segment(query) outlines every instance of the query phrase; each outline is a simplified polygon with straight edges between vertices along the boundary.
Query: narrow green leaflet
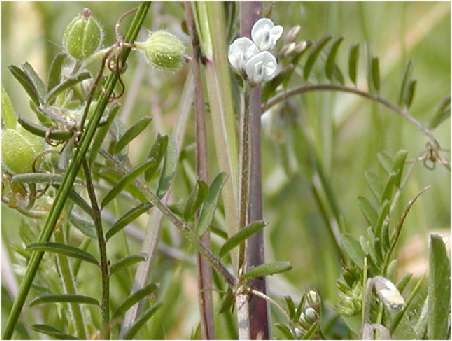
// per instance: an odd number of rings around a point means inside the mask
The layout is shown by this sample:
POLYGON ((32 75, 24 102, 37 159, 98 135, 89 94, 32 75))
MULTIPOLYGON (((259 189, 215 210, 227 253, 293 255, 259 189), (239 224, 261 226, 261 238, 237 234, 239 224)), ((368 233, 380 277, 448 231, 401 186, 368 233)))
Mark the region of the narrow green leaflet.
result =
POLYGON ((22 65, 23 72, 24 71, 32 82, 36 89, 36 90, 41 103, 42 102, 45 96, 46 92, 46 88, 43 82, 39 76, 33 68, 28 62, 27 62, 22 65))
POLYGON ((247 239, 252 235, 263 229, 265 227, 265 223, 261 221, 258 221, 247 226, 241 229, 237 233, 232 236, 224 243, 219 252, 220 257, 222 257, 228 253, 231 250, 247 239))
POLYGON ((91 78, 91 76, 89 72, 82 72, 78 74, 70 77, 65 80, 56 86, 48 93, 45 101, 46 103, 50 103, 61 93, 66 90, 83 81, 84 80, 91 78))
POLYGON ((132 339, 135 335, 140 329, 155 313, 161 305, 162 304, 155 304, 144 311, 141 315, 134 323, 126 332, 123 337, 125 339, 132 339))
POLYGON ((5 90, 6 89, 2 88, 1 101, 1 109, 2 127, 6 128, 15 129, 17 125, 17 119, 14 108, 11 101, 9 96, 5 90))
POLYGON ((161 161, 165 155, 168 144, 168 136, 158 134, 156 141, 152 147, 149 154, 148 158, 154 158, 156 161, 155 167, 149 169, 145 171, 145 175, 144 175, 146 182, 150 181, 155 172, 159 166, 161 161))
POLYGON ((395 155, 394 159, 393 170, 397 175, 395 182, 395 186, 400 187, 400 185, 406 160, 408 153, 406 150, 401 150, 395 155))
POLYGON ((450 331, 448 315, 450 311, 450 284, 450 261, 447 252, 446 246, 440 235, 431 234, 430 239, 429 266, 428 301, 428 339, 447 339, 450 331))
POLYGON ((132 255, 123 258, 117 262, 111 265, 110 270, 110 276, 119 270, 120 270, 129 266, 146 260, 146 257, 142 255, 132 255))
POLYGON ((32 326, 32 329, 36 332, 44 334, 60 340, 78 340, 78 338, 74 336, 65 333, 51 326, 44 324, 36 324, 32 326))
POLYGON ((435 114, 430 122, 430 126, 429 124, 430 129, 433 129, 437 127, 443 122, 447 119, 450 118, 450 108, 451 98, 452 97, 448 96, 442 100, 439 105, 437 110, 436 110, 435 114))
POLYGON ((48 80, 47 91, 50 91, 56 86, 60 83, 61 77, 61 70, 66 57, 66 53, 62 52, 61 52, 57 54, 56 55, 51 63, 48 80))
POLYGON ((70 221, 73 225, 76 228, 81 232, 88 237, 93 239, 97 239, 96 230, 95 232, 95 227, 92 221, 88 221, 78 216, 73 212, 72 213, 70 217, 70 221))
POLYGON ((393 166, 393 161, 390 155, 387 153, 383 151, 377 154, 377 159, 382 168, 386 171, 386 173, 390 174, 392 170, 393 166))
POLYGON ((373 89, 378 93, 380 90, 380 71, 379 60, 377 57, 373 57, 371 61, 371 73, 373 89))
POLYGON ((359 196, 358 198, 361 211, 363 214, 366 220, 369 225, 373 226, 378 218, 378 214, 376 210, 367 198, 362 196, 359 196))
POLYGON ((57 183, 57 184, 61 183, 63 179, 63 175, 50 173, 20 173, 22 174, 17 174, 12 177, 12 181, 18 183, 23 183, 28 184, 33 183, 37 183, 52 184, 57 183))
POLYGON ((344 38, 340 37, 334 41, 332 45, 326 61, 325 69, 326 75, 329 80, 333 80, 333 75, 335 68, 336 64, 335 62, 337 53, 340 46, 344 38))
POLYGON ((263 264, 252 268, 247 271, 241 278, 245 280, 250 280, 259 277, 269 276, 291 270, 292 268, 291 263, 284 261, 278 261, 278 262, 263 264))
MULTIPOLYGON (((35 123, 29 121, 25 118, 18 114, 18 123, 26 130, 33 134, 45 138, 49 130, 35 123)), ((73 132, 66 130, 53 129, 49 133, 48 137, 52 139, 52 140, 65 141, 73 136, 73 132)))
POLYGON ((281 332, 286 339, 291 340, 295 339, 290 330, 289 327, 283 324, 279 323, 275 323, 275 325, 281 332))
POLYGON ((118 153, 135 138, 145 129, 146 129, 152 119, 148 117, 149 118, 144 118, 140 120, 125 131, 125 132, 119 139, 116 143, 113 148, 113 154, 117 154, 118 153))
POLYGON ((220 195, 223 187, 226 181, 227 177, 226 173, 220 172, 212 182, 209 188, 207 196, 205 201, 201 208, 199 222, 196 228, 198 236, 200 236, 207 230, 213 219, 215 211, 218 201, 220 195))
POLYGON ((306 61, 306 62, 304 66, 304 80, 308 80, 314 65, 320 54, 320 53, 325 46, 332 38, 331 36, 327 36, 327 37, 322 38, 313 49, 306 61))
POLYGON ((114 106, 109 108, 108 111, 106 122, 103 126, 98 128, 95 134, 93 142, 90 149, 88 159, 91 165, 94 161, 110 128, 119 110, 120 106, 115 104, 114 106))
POLYGON ((24 71, 18 67, 11 64, 8 68, 12 74, 19 82, 27 93, 32 101, 38 106, 40 105, 39 96, 37 90, 32 81, 24 71))
POLYGON ((143 288, 139 290, 138 290, 130 296, 117 308, 115 312, 112 316, 113 319, 118 317, 122 315, 131 307, 147 296, 153 293, 157 288, 156 284, 151 283, 143 288))
POLYGON ((356 85, 357 83, 357 74, 359 59, 359 44, 355 44, 357 45, 352 46, 349 52, 348 64, 348 68, 349 76, 352 82, 356 85))
POLYGON ((413 66, 412 61, 409 61, 405 68, 400 91, 399 100, 399 106, 406 105, 408 96, 408 93, 409 83, 411 79, 413 70, 413 66))
POLYGON ((359 242, 354 239, 353 237, 346 234, 343 234, 341 240, 341 247, 352 261, 360 268, 363 268, 364 264, 365 253, 363 251, 359 242))
POLYGON ((47 294, 38 297, 32 300, 29 304, 31 306, 50 303, 69 303, 86 304, 99 305, 99 302, 95 298, 83 295, 73 294, 47 294))
POLYGON ((108 230, 106 234, 106 239, 107 241, 113 236, 120 231, 131 222, 150 209, 153 205, 149 202, 145 202, 133 208, 127 212, 108 230))
MULTIPOLYGON (((86 201, 86 200, 81 197, 75 190, 71 189, 69 192, 68 196, 70 200, 78 206, 89 215, 92 216, 92 211, 91 207, 86 201)), ((54 186, 57 187, 59 186, 54 186)))
POLYGON ((408 90, 406 102, 406 107, 409 108, 410 108, 414 99, 415 95, 416 88, 417 82, 416 80, 411 80, 408 87, 408 90))
POLYGON ((163 169, 160 177, 159 182, 157 193, 160 199, 166 193, 169 188, 172 179, 176 171, 177 163, 178 156, 176 143, 173 137, 168 139, 166 147, 165 154, 163 169))
POLYGON ((112 200, 130 183, 134 181, 137 177, 148 169, 153 168, 158 160, 153 159, 149 159, 140 165, 136 167, 129 173, 122 177, 118 182, 111 190, 111 191, 106 194, 102 201, 102 207, 104 207, 112 200))
POLYGON ((382 184, 379 178, 375 173, 371 171, 367 171, 366 173, 365 171, 365 177, 370 190, 375 198, 375 199, 380 200, 380 195, 382 188, 382 184))
POLYGON ((41 243, 34 243, 27 245, 27 249, 35 251, 43 251, 53 253, 61 254, 70 257, 76 258, 98 265, 98 262, 94 256, 86 251, 81 250, 81 249, 64 244, 52 242, 45 242, 41 243))
POLYGON ((207 184, 203 180, 198 180, 196 184, 185 205, 183 212, 183 216, 185 220, 189 220, 193 218, 196 211, 201 205, 205 199, 208 193, 209 188, 207 184))

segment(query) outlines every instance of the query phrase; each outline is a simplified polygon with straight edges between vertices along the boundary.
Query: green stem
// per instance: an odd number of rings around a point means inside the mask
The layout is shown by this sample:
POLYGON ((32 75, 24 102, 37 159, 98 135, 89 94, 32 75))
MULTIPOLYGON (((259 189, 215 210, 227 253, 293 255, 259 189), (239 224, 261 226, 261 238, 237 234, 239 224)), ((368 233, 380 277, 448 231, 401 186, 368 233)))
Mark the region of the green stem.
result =
POLYGON ((109 267, 106 246, 106 241, 103 233, 101 213, 96 197, 95 191, 91 174, 87 160, 85 158, 82 164, 86 179, 88 193, 92 207, 92 214, 96 230, 97 237, 100 256, 100 260, 102 281, 102 292, 101 307, 103 323, 102 332, 103 338, 108 339, 110 338, 109 305, 109 267))
MULTIPOLYGON (((65 177, 54 200, 53 204, 39 239, 40 243, 49 241, 60 215, 78 172, 94 136, 96 129, 110 97, 113 92, 119 77, 116 73, 112 73, 107 80, 105 88, 105 92, 98 101, 92 117, 82 135, 79 143, 79 147, 75 150, 74 156, 66 172, 65 177)), ((43 256, 45 252, 37 251, 32 254, 20 287, 4 329, 3 339, 10 339, 12 335, 35 276, 43 256)), ((150 2, 144 2, 139 7, 126 35, 125 42, 131 43, 135 40, 150 6, 150 2)), ((122 51, 121 59, 124 64, 127 59, 131 49, 126 47, 122 51)))
MULTIPOLYGON (((62 280, 65 290, 66 294, 76 294, 75 282, 72 270, 69 262, 66 256, 58 255, 58 261, 59 267, 61 271, 62 276, 62 280)), ((83 316, 80 305, 76 303, 71 303, 70 306, 72 313, 74 321, 75 328, 80 339, 87 339, 86 333, 84 317, 83 316)), ((61 228, 57 227, 55 231, 55 241, 64 244, 65 240, 64 233, 61 228)))
POLYGON ((415 118, 411 115, 406 108, 400 108, 396 105, 381 97, 353 87, 331 84, 309 84, 296 87, 283 92, 283 93, 276 95, 267 101, 262 107, 263 112, 269 109, 275 105, 286 100, 292 96, 309 92, 322 91, 333 91, 354 94, 380 104, 403 117, 415 126, 429 138, 435 146, 440 146, 440 144, 429 129, 424 126, 415 118))

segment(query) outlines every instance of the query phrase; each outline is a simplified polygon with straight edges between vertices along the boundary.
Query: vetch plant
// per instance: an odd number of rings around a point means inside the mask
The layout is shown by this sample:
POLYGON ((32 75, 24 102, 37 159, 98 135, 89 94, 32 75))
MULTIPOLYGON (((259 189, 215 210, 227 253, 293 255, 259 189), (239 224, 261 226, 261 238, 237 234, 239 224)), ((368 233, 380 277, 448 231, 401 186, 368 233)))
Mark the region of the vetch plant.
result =
POLYGON ((278 3, 269 7, 260 2, 187 2, 182 5, 142 2, 109 22, 117 4, 104 16, 105 3, 83 9, 61 30, 62 45, 44 70, 25 61, 7 68, 27 100, 20 106, 21 97, 6 83, 2 93, 2 203, 5 215, 2 228, 2 284, 3 338, 33 339, 43 336, 59 339, 159 339, 170 338, 219 339, 450 339, 450 259, 447 243, 438 233, 428 233, 428 256, 413 270, 406 253, 422 255, 423 250, 411 250, 422 243, 424 227, 444 222, 443 176, 451 176, 447 149, 440 143, 450 111, 450 95, 439 102, 426 125, 426 106, 433 103, 422 87, 423 105, 416 103, 417 82, 411 61, 402 72, 397 96, 392 96, 396 73, 393 68, 388 83, 385 62, 354 42, 342 53, 349 38, 327 35, 314 40, 321 33, 312 15, 300 17, 291 7, 320 5, 290 3, 288 15, 278 3), (380 125, 387 112, 400 116, 397 140, 385 132, 395 128, 390 116, 380 125), (365 116, 368 101, 372 104, 370 126, 351 121, 365 116), (340 114, 349 99, 358 109, 340 114), (415 127, 406 141, 403 126, 415 127), (355 218, 354 206, 363 214, 355 218), (301 23, 290 28, 286 21, 301 23), (366 194, 360 183, 367 182, 366 194), (369 157, 362 161, 360 151, 369 157))

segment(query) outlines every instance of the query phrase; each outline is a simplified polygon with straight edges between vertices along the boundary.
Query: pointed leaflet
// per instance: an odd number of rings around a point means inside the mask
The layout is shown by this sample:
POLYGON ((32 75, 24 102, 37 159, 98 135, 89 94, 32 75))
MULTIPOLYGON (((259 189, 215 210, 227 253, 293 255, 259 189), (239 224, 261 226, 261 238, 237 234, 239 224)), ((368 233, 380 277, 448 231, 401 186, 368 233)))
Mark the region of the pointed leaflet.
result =
POLYGON ((348 64, 348 68, 349 76, 352 81, 356 86, 357 84, 357 72, 359 60, 359 44, 355 44, 357 45, 352 46, 349 52, 348 64))
POLYGON ((45 101, 48 104, 52 102, 60 93, 70 88, 83 81, 84 80, 91 78, 91 76, 89 72, 82 72, 78 74, 70 77, 66 79, 62 82, 53 88, 47 95, 45 101))
POLYGON ((329 52, 326 62, 325 69, 326 75, 329 80, 333 80, 333 76, 336 64, 335 62, 337 53, 340 46, 344 38, 340 37, 334 41, 329 52))
POLYGON ((88 304, 99 305, 99 302, 95 298, 83 295, 71 294, 47 294, 38 297, 32 300, 29 304, 29 306, 33 306, 41 304, 52 303, 67 303, 88 304))
POLYGON ((380 90, 380 71, 379 60, 377 57, 373 57, 371 61, 371 66, 370 64, 371 70, 371 74, 370 72, 373 89, 373 90, 378 93, 380 90))
POLYGON ((413 66, 412 61, 409 61, 405 69, 402 81, 399 98, 399 106, 406 105, 408 96, 408 93, 409 83, 411 79, 413 70, 413 66))
POLYGON ((440 125, 445 120, 450 117, 450 109, 451 97, 447 95, 440 103, 437 110, 436 111, 429 125, 430 129, 433 129, 440 125))
POLYGON ((150 209, 153 205, 149 202, 145 202, 133 208, 124 214, 107 232, 105 236, 105 237, 107 241, 126 226, 131 222, 150 209))
POLYGON ((12 65, 11 64, 8 68, 13 75, 19 82, 27 93, 32 101, 38 106, 39 106, 40 102, 38 92, 32 81, 24 71, 16 66, 12 65))
POLYGON ((133 170, 121 178, 118 182, 105 196, 102 201, 102 207, 104 207, 120 193, 128 184, 132 182, 141 174, 147 170, 155 166, 158 161, 152 158, 146 161, 140 165, 135 167, 133 170))
POLYGON ((17 119, 14 108, 8 94, 7 93, 4 88, 2 88, 1 99, 1 109, 2 127, 6 128, 15 129, 17 126, 17 119))
POLYGON ((218 201, 220 195, 227 178, 226 174, 222 172, 217 175, 210 185, 206 199, 203 204, 200 213, 199 223, 196 227, 197 233, 200 237, 208 228, 212 221, 218 201))
POLYGON ((51 326, 44 324, 36 324, 32 326, 32 329, 36 332, 44 334, 52 337, 56 339, 65 340, 78 340, 78 338, 74 336, 65 333, 51 326))
POLYGON ((102 126, 98 128, 95 134, 93 142, 90 149, 88 158, 89 164, 93 163, 111 126, 119 110, 120 106, 114 103, 113 107, 109 107, 106 123, 102 126))
POLYGON ((111 275, 121 269, 129 266, 146 260, 145 256, 141 255, 132 255, 126 257, 111 265, 110 270, 110 275, 111 275))
POLYGON ((304 66, 304 78, 306 81, 309 77, 313 67, 320 54, 320 53, 325 46, 332 38, 330 35, 319 40, 317 44, 314 48, 306 61, 305 65, 304 66))
POLYGON ((219 252, 220 257, 222 257, 235 247, 239 245, 239 244, 247 239, 252 235, 256 233, 265 227, 265 223, 261 221, 251 224, 241 229, 224 243, 219 252))
POLYGON ((117 318, 122 315, 131 307, 142 299, 154 292, 157 288, 158 287, 154 284, 152 283, 135 292, 124 301, 116 310, 112 318, 117 318))
POLYGON ((367 198, 362 196, 359 196, 358 198, 360 206, 361 211, 363 214, 368 224, 372 226, 376 221, 378 217, 378 214, 376 210, 367 198))
POLYGON ((429 266, 428 301, 428 339, 448 339, 450 330, 449 321, 450 305, 451 296, 450 287, 450 261, 447 252, 446 246, 440 235, 431 234, 430 239, 429 266))
POLYGON ((67 56, 65 52, 61 52, 56 55, 52 61, 50 68, 48 80, 47 89, 48 93, 50 91, 56 86, 60 83, 61 77, 61 70, 66 57, 67 56))
POLYGON ((279 261, 277 262, 264 264, 251 268, 241 277, 245 280, 250 280, 259 277, 269 276, 272 275, 287 271, 292 269, 291 263, 283 261, 279 261))
POLYGON ((77 248, 64 244, 52 242, 45 242, 41 243, 34 243, 27 245, 27 249, 35 251, 43 251, 53 253, 61 254, 69 257, 73 257, 98 265, 98 262, 95 257, 91 254, 87 252, 77 248))
POLYGON ((66 130, 52 129, 51 131, 48 129, 43 127, 38 124, 29 121, 23 117, 19 113, 18 118, 18 123, 26 130, 35 135, 42 137, 46 137, 47 132, 48 133, 48 137, 52 139, 52 140, 65 141, 73 136, 73 132, 66 130))
POLYGON ((44 97, 45 97, 46 91, 45 85, 39 76, 33 68, 28 62, 27 62, 22 65, 23 72, 24 71, 32 82, 36 89, 36 90, 41 103, 42 102, 44 97))
POLYGON ((185 205, 183 212, 183 216, 186 221, 192 219, 196 211, 201 205, 204 201, 208 193, 209 188, 207 184, 203 180, 198 180, 196 184, 185 205))
POLYGON ((408 91, 406 100, 406 104, 405 102, 407 108, 410 108, 412 103, 414 99, 416 88, 417 81, 415 80, 411 80, 409 83, 408 87, 408 91))
POLYGON ((168 191, 171 181, 175 173, 177 165, 178 157, 177 146, 173 136, 171 139, 168 139, 165 152, 164 164, 162 172, 160 177, 159 182, 157 193, 160 199, 164 194, 168 191))
POLYGON ((154 314, 161 305, 162 304, 155 304, 142 313, 129 329, 125 333, 123 338, 126 339, 132 339, 135 335, 140 329, 154 314))
POLYGON ((341 247, 352 261, 360 268, 363 268, 365 255, 363 251, 359 242, 355 240, 352 236, 345 234, 344 233, 341 237, 341 247))
POLYGON ((113 154, 117 154, 136 137, 148 126, 152 119, 150 118, 143 118, 126 130, 126 131, 119 139, 116 143, 113 148, 113 154))
POLYGON ((161 161, 165 155, 168 144, 168 136, 158 134, 156 140, 151 149, 148 158, 155 158, 156 162, 155 167, 149 169, 145 171, 145 181, 150 181, 153 175, 159 166, 161 161))

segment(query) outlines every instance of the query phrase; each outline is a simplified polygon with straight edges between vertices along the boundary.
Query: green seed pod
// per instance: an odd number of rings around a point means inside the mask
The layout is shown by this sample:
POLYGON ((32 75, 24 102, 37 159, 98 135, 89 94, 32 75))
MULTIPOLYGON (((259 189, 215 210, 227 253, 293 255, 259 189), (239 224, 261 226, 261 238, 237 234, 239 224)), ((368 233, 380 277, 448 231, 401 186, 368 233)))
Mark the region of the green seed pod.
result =
POLYGON ((64 32, 63 39, 63 43, 67 53, 77 60, 81 60, 87 58, 99 49, 102 43, 103 35, 102 29, 92 15, 91 10, 86 8, 82 10, 81 14, 76 17, 69 23, 64 32))
POLYGON ((40 152, 41 153, 44 149, 43 139, 32 134, 20 127, 17 129, 6 129, 2 131, 2 136, 1 140, 2 144, 2 163, 13 173, 23 173, 32 172, 32 165, 34 160, 40 152))
POLYGON ((136 43, 136 47, 143 50, 149 62, 158 69, 174 70, 178 69, 182 65, 185 51, 185 47, 181 40, 169 32, 163 31, 157 31, 150 34, 149 38, 145 41, 136 43))

